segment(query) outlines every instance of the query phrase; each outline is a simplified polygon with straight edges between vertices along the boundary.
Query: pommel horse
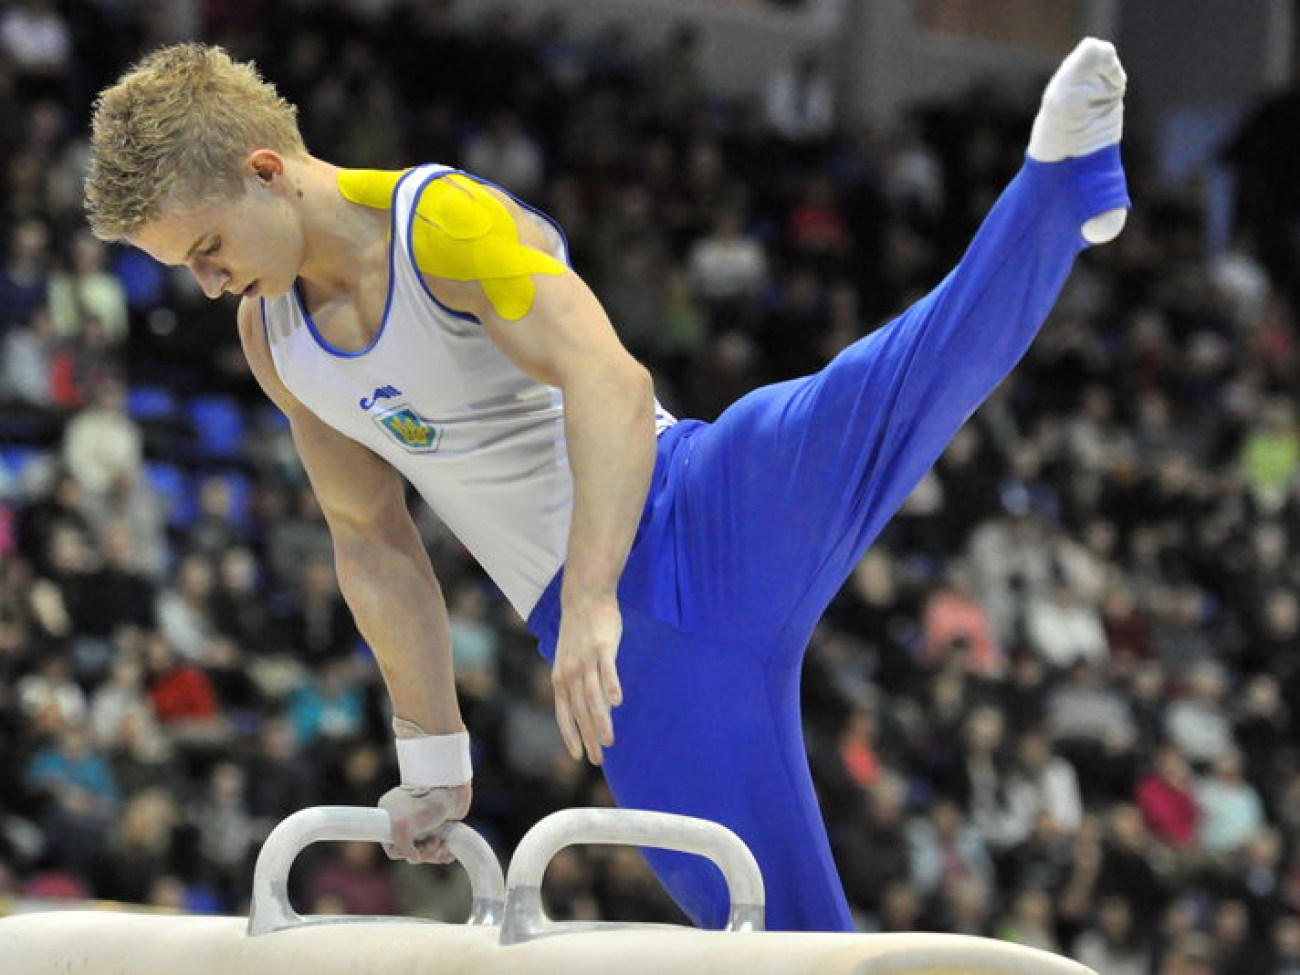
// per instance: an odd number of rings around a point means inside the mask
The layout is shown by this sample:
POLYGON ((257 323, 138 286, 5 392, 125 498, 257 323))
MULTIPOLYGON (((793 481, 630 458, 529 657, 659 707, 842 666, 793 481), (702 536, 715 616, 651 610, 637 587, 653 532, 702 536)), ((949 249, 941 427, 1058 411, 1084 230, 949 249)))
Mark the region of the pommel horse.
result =
POLYGON ((867 975, 1097 975, 1088 968, 1058 955, 991 939, 927 933, 875 934, 765 932, 763 879, 753 855, 734 833, 711 821, 638 810, 579 808, 555 813, 539 821, 522 839, 504 876, 492 848, 475 830, 459 822, 446 825, 442 836, 470 879, 473 904, 466 924, 388 917, 298 916, 288 898, 288 877, 293 861, 306 845, 319 841, 389 841, 388 813, 376 808, 320 806, 287 816, 266 839, 255 866, 249 917, 166 915, 77 910, 18 915, 0 920, 0 975, 459 975, 867 975), (732 901, 725 929, 709 932, 682 925, 552 921, 545 913, 540 889, 546 866, 559 850, 574 844, 623 844, 676 850, 710 858, 725 876, 732 901))

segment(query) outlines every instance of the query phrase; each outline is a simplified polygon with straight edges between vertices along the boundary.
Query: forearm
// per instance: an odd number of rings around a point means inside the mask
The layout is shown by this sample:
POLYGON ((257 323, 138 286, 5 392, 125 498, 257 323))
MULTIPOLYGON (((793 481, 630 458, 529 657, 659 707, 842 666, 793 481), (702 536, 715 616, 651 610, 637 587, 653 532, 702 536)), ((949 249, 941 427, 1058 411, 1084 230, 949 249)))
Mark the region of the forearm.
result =
POLYGON ((412 528, 410 537, 377 538, 336 532, 335 542, 340 586, 360 632, 376 655, 396 716, 419 726, 426 734, 449 734, 464 730, 456 695, 447 614, 443 596, 427 555, 412 528))
POLYGON ((652 381, 646 371, 637 366, 613 374, 605 373, 583 377, 565 387, 565 429, 574 488, 574 500, 561 601, 565 603, 614 597, 645 503, 655 459, 655 434, 652 381))

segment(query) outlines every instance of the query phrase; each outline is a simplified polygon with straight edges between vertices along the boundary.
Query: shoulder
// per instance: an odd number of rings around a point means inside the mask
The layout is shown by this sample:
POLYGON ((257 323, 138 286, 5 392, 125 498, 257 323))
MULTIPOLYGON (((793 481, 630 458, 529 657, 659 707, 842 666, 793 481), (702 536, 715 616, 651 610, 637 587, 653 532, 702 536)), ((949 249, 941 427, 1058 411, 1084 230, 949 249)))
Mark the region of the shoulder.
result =
POLYGON ((416 187, 413 197, 414 208, 418 216, 461 241, 470 242, 505 231, 517 234, 520 243, 530 247, 544 248, 549 244, 545 232, 535 219, 535 212, 505 190, 488 181, 463 170, 446 169, 433 172, 416 187))
POLYGON ((254 377, 266 394, 279 409, 289 415, 302 409, 301 404, 288 390, 280 379, 271 356, 261 299, 257 298, 243 298, 236 313, 240 342, 247 362, 254 377))
POLYGON ((270 353, 265 330, 265 322, 260 300, 255 298, 242 298, 237 310, 237 323, 241 345, 251 367, 256 372, 262 362, 270 363, 270 353))
POLYGON ((481 319, 493 314, 510 321, 521 319, 531 308, 535 291, 532 275, 566 276, 570 270, 553 252, 555 244, 532 211, 503 190, 460 171, 447 171, 421 185, 416 193, 410 239, 414 259, 433 295, 443 304, 481 319))

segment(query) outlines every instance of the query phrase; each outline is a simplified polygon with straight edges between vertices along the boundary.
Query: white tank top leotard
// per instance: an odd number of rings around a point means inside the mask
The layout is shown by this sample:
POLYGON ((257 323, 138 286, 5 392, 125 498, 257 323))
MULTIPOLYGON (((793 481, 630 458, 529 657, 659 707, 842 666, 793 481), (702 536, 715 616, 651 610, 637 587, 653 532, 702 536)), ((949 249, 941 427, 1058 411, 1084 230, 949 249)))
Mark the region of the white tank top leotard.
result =
MULTIPOLYGON (((274 368, 287 389, 324 422, 376 452, 403 474, 469 551, 525 619, 564 561, 573 500, 564 429, 562 392, 528 377, 502 353, 475 319, 440 305, 423 282, 411 249, 410 226, 421 191, 433 180, 456 170, 430 164, 407 171, 395 189, 391 212, 389 292, 383 319, 370 347, 355 353, 332 348, 319 333, 297 290, 261 303, 274 368)), ((532 210, 549 237, 551 255, 568 264, 567 244, 557 224, 532 210)), ((655 402, 658 433, 675 421, 655 402)))

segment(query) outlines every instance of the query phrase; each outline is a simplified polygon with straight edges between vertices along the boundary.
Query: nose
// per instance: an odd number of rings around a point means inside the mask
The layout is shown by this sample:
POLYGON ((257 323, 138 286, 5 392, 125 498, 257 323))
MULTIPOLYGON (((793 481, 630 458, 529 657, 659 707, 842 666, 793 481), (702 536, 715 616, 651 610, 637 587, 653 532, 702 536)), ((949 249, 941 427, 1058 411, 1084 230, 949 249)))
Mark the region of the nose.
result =
POLYGON ((223 294, 225 286, 228 282, 230 277, 227 272, 206 266, 195 264, 191 269, 194 276, 204 293, 210 299, 217 299, 223 294))

